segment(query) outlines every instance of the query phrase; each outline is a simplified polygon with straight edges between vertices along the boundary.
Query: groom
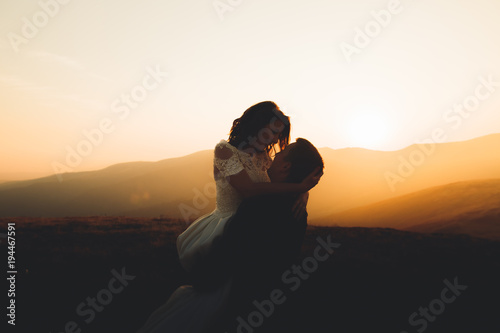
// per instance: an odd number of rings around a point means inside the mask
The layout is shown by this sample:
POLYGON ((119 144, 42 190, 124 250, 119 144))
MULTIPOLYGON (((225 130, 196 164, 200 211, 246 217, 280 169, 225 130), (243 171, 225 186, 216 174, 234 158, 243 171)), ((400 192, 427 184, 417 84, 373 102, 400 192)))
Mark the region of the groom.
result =
MULTIPOLYGON (((203 264, 194 274, 193 286, 199 290, 214 290, 231 279, 231 289, 226 313, 213 330, 215 332, 223 328, 229 332, 232 328, 236 333, 237 316, 245 317, 252 308, 254 300, 269 298, 269 293, 283 283, 281 276, 294 262, 300 253, 307 225, 307 212, 299 217, 295 216, 293 210, 299 194, 291 193, 256 196, 245 199, 240 205, 236 213, 226 224, 223 235, 214 242, 213 250, 203 264)), ((299 183, 315 170, 318 170, 318 181, 324 167, 323 161, 317 149, 307 140, 300 138, 276 155, 268 172, 271 182, 282 182, 299 183)))

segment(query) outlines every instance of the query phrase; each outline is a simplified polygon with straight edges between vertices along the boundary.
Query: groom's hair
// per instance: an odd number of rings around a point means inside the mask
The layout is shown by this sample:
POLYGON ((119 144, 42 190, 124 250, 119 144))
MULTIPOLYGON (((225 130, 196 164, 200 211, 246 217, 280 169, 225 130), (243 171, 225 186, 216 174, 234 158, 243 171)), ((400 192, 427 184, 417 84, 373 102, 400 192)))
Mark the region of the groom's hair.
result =
POLYGON ((323 160, 317 149, 308 140, 301 138, 297 138, 296 142, 291 146, 289 151, 285 158, 285 160, 291 163, 290 173, 287 178, 287 182, 294 183, 300 183, 319 166, 323 171, 324 165, 323 160))

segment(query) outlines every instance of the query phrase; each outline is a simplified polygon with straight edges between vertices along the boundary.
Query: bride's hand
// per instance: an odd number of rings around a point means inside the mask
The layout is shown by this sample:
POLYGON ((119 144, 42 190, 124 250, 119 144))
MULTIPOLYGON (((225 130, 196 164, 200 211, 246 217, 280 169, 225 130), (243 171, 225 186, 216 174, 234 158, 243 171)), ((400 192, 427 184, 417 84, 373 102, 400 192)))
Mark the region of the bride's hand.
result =
POLYGON ((321 167, 317 167, 314 171, 305 178, 300 184, 300 186, 302 190, 301 192, 307 192, 312 188, 317 185, 320 179, 323 174, 321 167))

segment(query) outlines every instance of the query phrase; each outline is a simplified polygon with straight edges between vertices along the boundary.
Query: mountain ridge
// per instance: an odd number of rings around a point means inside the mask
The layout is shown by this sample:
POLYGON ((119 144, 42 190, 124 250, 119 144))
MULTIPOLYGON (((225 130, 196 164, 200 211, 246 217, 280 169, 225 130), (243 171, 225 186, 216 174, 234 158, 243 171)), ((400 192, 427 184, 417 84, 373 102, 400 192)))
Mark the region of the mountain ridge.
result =
MULTIPOLYGON (((151 217, 161 215, 192 220, 215 209, 215 197, 213 191, 213 150, 204 150, 184 156, 152 162, 144 161, 120 163, 99 170, 62 174, 63 181, 59 182, 55 175, 29 180, 0 184, 0 217, 25 216, 47 216, 54 217, 69 216, 126 215, 151 217), (188 215, 182 213, 181 206, 188 207, 188 215)), ((420 146, 414 145, 398 151, 376 151, 359 148, 334 149, 326 147, 319 149, 325 161, 325 173, 320 183, 310 191, 308 211, 311 222, 327 216, 429 188, 460 181, 500 178, 500 156, 495 153, 500 145, 500 134, 491 134, 486 136, 466 141, 436 144, 434 153, 410 175, 391 192, 383 173, 397 171, 399 161, 420 146)))
POLYGON ((333 225, 355 227, 379 227, 422 232, 464 233, 479 237, 500 240, 500 179, 490 179, 488 180, 475 180, 458 182, 434 187, 367 205, 332 214, 323 218, 310 221, 313 225, 333 225))

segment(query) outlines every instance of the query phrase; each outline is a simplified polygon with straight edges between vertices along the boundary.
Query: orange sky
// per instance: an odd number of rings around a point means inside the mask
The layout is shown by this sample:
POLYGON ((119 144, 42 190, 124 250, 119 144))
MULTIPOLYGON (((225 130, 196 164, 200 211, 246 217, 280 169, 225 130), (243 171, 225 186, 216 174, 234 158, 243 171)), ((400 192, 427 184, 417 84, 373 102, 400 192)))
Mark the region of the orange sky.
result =
POLYGON ((211 148, 221 139, 226 137, 233 120, 252 104, 265 100, 274 100, 292 120, 292 138, 305 137, 319 147, 341 148, 354 146, 380 150, 394 150, 432 138, 438 128, 446 141, 460 141, 500 131, 500 68, 499 64, 500 2, 482 0, 458 3, 451 0, 421 1, 347 1, 211 1, 69 1, 43 0, 39 2, 21 2, 10 0, 0 3, 0 95, 2 120, 0 124, 0 181, 52 174, 54 170, 73 171, 90 170, 121 162, 140 160, 154 161, 211 148))

